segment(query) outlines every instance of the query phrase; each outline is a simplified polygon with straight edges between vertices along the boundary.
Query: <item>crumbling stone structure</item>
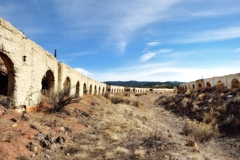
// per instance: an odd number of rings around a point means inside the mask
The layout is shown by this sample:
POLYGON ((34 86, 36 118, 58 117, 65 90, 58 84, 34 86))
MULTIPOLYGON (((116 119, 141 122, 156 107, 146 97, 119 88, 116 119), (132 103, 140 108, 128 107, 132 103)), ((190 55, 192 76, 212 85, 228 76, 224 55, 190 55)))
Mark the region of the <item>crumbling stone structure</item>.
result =
MULTIPOLYGON (((68 95, 81 96, 85 94, 103 94, 106 90, 106 84, 98 82, 89 78, 84 76, 68 66, 66 64, 58 62, 55 57, 46 51, 41 47, 32 41, 21 32, 16 29, 9 23, 0 18, 0 54, 1 60, 6 68, 7 82, 6 86, 2 85, 2 90, 7 90, 1 94, 12 97, 15 106, 20 106, 33 107, 39 104, 41 100, 41 93, 44 92, 44 94, 52 95, 62 91, 66 92, 68 95)), ((1 77, 1 83, 6 81, 1 77)))
MULTIPOLYGON (((33 108, 39 104, 41 100, 41 94, 44 94, 48 96, 56 95, 61 92, 63 92, 68 96, 75 96, 77 97, 89 94, 92 95, 100 95, 106 92, 114 93, 119 92, 124 92, 125 88, 121 86, 108 86, 104 83, 99 82, 84 76, 65 64, 57 61, 57 60, 54 56, 32 41, 25 35, 14 27, 8 22, 0 18, 0 71, 0 94, 12 97, 14 106, 19 107, 24 106, 28 109, 33 108)), ((150 89, 136 88, 130 88, 130 92, 146 92, 150 89)))
POLYGON ((237 73, 235 74, 226 75, 222 76, 209 78, 196 80, 196 81, 189 82, 181 84, 180 87, 184 87, 186 89, 197 89, 210 88, 215 86, 216 87, 226 87, 230 89, 231 88, 239 87, 240 85, 240 73, 237 73))

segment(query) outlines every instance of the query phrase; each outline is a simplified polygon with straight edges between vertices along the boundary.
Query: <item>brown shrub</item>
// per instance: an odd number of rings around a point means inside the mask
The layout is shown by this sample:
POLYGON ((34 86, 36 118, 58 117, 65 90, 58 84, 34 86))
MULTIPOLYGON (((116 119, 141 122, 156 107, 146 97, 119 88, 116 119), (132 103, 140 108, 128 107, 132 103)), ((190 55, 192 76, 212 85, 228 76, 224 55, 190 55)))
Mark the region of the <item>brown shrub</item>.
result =
POLYGON ((201 142, 208 141, 212 138, 217 137, 219 135, 218 126, 216 125, 212 125, 211 123, 207 124, 203 122, 199 122, 190 120, 191 119, 186 119, 185 122, 185 124, 183 128, 183 132, 186 136, 189 135, 193 137, 196 140, 201 142))
POLYGON ((122 97, 118 96, 112 96, 111 98, 111 102, 115 104, 121 103, 130 104, 130 100, 127 98, 122 97))
POLYGON ((109 92, 105 92, 104 96, 105 98, 110 99, 110 93, 109 92))

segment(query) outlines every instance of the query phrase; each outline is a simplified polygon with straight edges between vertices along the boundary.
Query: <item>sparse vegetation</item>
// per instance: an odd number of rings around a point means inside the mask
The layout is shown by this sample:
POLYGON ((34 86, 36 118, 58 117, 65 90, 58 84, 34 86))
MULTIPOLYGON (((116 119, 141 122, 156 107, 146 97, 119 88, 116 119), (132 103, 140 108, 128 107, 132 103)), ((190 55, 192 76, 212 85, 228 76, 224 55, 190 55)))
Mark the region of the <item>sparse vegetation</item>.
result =
POLYGON ((203 122, 199 122, 190 120, 191 119, 186 119, 185 122, 185 126, 184 124, 183 131, 184 135, 188 136, 189 135, 194 138, 195 141, 198 141, 203 142, 208 141, 212 138, 214 138, 218 136, 219 134, 218 129, 218 127, 215 123, 214 127, 211 123, 207 124, 203 122))
MULTIPOLYGON (((21 151, 23 158, 45 159, 195 159, 206 159, 213 155, 217 158, 227 156, 229 152, 220 153, 221 148, 215 148, 208 150, 206 146, 211 145, 216 147, 219 142, 215 142, 219 133, 218 128, 220 113, 223 114, 229 113, 229 104, 226 103, 214 108, 212 103, 208 108, 202 108, 201 104, 210 103, 208 93, 204 92, 197 93, 192 91, 188 91, 179 98, 161 94, 161 96, 156 102, 157 104, 161 103, 166 109, 152 103, 160 95, 154 93, 138 95, 126 93, 107 94, 106 98, 99 96, 85 96, 77 103, 70 103, 67 107, 63 107, 64 112, 52 112, 52 114, 47 114, 42 111, 32 114, 30 121, 21 121, 21 114, 15 115, 13 121, 8 118, 14 115, 11 109, 4 111, 4 107, 0 108, 1 122, 2 126, 0 127, 2 138, 0 142, 1 147, 15 146, 14 152, 21 151), (166 108, 176 113, 182 110, 178 115, 185 115, 190 118, 183 121, 181 116, 175 116, 166 108), (212 141, 209 143, 198 143, 198 142, 212 141), (8 143, 10 145, 2 145, 8 143)), ((235 122, 236 117, 235 114, 230 114, 221 121, 223 126, 228 126, 235 122)), ((239 156, 237 142, 229 142, 228 147, 231 143, 231 152, 235 159, 239 156)), ((20 156, 14 155, 10 158, 7 151, 0 148, 3 154, 10 159, 15 159, 20 156)), ((46 102, 40 107, 47 107, 51 108, 52 104, 46 102)), ((232 101, 232 107, 236 105, 232 101)))
POLYGON ((80 100, 80 98, 76 98, 75 96, 67 96, 66 92, 62 91, 57 94, 53 95, 53 98, 52 96, 51 100, 53 104, 53 108, 52 108, 48 111, 51 113, 63 111, 65 106, 66 106, 73 103, 78 103, 80 100))

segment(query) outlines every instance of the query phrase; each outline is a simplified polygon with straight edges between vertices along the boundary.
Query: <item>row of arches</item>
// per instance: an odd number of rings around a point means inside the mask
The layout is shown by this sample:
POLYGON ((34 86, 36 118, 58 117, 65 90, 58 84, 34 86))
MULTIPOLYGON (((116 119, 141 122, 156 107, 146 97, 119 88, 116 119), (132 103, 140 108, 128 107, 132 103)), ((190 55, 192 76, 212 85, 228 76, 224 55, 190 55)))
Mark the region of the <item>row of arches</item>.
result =
MULTIPOLYGON (((238 79, 234 78, 233 78, 231 82, 231 88, 238 88, 240 87, 240 83, 238 79)), ((224 88, 225 86, 223 82, 219 80, 216 85, 217 88, 224 88)), ((196 89, 195 84, 189 85, 191 84, 187 85, 189 86, 185 85, 185 89, 196 89)), ((202 89, 204 88, 203 84, 199 82, 197 85, 197 89, 202 89)), ((210 83, 210 82, 206 82, 205 87, 206 88, 210 88, 214 86, 210 83)))
MULTIPOLYGON (((82 88, 83 86, 82 94, 80 93, 81 89, 80 87, 80 83, 78 80, 75 86, 75 97, 79 97, 81 95, 88 95, 86 94, 93 95, 97 95, 101 93, 104 94, 106 88, 102 87, 102 91, 100 85, 98 88, 96 84, 94 87, 94 89, 92 84, 89 85, 89 89, 87 88, 87 84, 85 83, 83 83, 82 88)), ((54 76, 51 70, 48 70, 44 76, 43 75, 42 82, 42 93, 46 95, 51 95, 54 91, 54 76)), ((71 90, 72 89, 71 86, 72 86, 71 81, 69 77, 66 77, 63 84, 63 92, 65 96, 70 96, 71 90)))

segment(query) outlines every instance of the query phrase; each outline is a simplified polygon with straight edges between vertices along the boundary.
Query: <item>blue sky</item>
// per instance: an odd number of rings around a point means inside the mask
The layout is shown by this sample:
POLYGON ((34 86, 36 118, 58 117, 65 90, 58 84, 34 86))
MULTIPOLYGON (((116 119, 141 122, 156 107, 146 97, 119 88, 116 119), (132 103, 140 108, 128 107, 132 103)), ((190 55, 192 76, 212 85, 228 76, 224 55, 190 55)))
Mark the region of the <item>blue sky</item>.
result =
POLYGON ((59 0, 26 0, 22 1, 18 0, 0 0, 0 17, 8 21, 18 29, 23 31, 29 38, 51 53, 57 48, 57 59, 65 63, 85 75, 99 81, 117 80, 160 81, 192 81, 197 79, 236 73, 240 72, 240 0, 234 0, 150 0, 59 0))

